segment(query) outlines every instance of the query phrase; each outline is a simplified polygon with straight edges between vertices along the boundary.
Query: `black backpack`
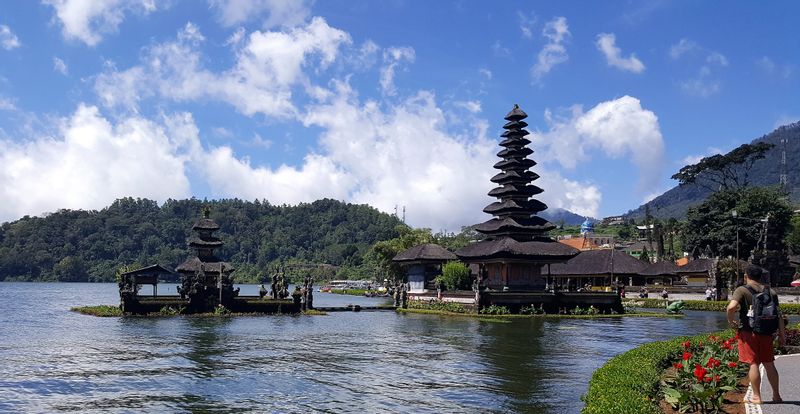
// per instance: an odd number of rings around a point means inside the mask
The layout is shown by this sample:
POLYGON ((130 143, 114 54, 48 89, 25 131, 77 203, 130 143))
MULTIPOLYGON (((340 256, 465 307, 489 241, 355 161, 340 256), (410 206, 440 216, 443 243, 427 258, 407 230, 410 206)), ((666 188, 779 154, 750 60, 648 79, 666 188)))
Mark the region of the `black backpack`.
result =
POLYGON ((764 287, 763 291, 759 293, 749 286, 745 286, 752 295, 753 299, 752 307, 753 313, 749 318, 749 325, 754 333, 765 335, 771 335, 777 331, 779 326, 779 305, 777 299, 773 300, 773 298, 768 287, 764 287))

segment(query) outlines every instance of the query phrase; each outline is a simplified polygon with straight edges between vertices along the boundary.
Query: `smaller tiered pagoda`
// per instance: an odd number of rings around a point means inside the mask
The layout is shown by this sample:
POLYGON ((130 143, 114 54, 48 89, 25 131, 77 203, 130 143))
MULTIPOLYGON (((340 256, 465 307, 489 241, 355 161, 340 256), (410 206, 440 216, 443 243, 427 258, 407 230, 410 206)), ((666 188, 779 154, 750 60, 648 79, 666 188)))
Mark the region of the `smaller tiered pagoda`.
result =
POLYGON ((223 242, 212 234, 221 227, 210 217, 210 209, 204 209, 202 218, 193 225, 192 230, 197 234, 188 239, 188 246, 196 250, 196 256, 187 260, 175 269, 181 276, 180 294, 188 299, 187 308, 193 312, 205 312, 212 311, 220 304, 228 308, 236 294, 230 275, 234 270, 233 266, 215 256, 214 250, 222 247, 223 242))

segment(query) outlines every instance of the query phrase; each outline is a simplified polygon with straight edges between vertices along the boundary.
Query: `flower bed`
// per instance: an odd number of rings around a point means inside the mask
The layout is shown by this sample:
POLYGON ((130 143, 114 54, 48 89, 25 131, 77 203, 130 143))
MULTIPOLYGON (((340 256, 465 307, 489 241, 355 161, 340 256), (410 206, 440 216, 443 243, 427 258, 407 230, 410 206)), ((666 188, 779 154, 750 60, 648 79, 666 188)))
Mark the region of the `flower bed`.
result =
MULTIPOLYGON (((697 343, 708 340, 708 334, 691 337, 681 337, 670 340, 648 343, 616 356, 594 372, 587 393, 581 398, 586 404, 583 410, 583 414, 612 414, 616 413, 637 414, 652 414, 661 413, 658 403, 659 386, 664 370, 671 366, 674 360, 683 357, 684 343, 697 343)), ((715 335, 723 340, 733 337, 733 331, 728 330, 715 335)))
MULTIPOLYGON (((685 310, 714 311, 725 311, 729 301, 714 301, 692 300, 683 300, 685 310)), ((667 301, 663 299, 651 298, 643 299, 634 298, 623 300, 623 305, 641 308, 665 308, 667 301)), ((784 315, 800 315, 800 304, 794 303, 781 303, 780 308, 784 315)))
POLYGON ((667 403, 680 412, 718 412, 724 401, 724 397, 727 392, 735 390, 739 379, 746 374, 747 366, 738 363, 737 337, 719 337, 715 335, 710 335, 705 338, 693 341, 689 340, 682 342, 683 352, 680 358, 673 359, 672 366, 676 369, 664 380, 661 390, 667 403))

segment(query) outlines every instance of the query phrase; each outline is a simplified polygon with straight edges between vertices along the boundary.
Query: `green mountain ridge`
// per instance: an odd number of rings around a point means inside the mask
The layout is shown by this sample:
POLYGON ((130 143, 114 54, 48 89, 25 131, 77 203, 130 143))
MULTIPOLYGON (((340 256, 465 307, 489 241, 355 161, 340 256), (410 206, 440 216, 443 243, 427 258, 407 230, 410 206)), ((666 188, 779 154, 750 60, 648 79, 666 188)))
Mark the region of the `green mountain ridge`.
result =
POLYGON ((248 202, 236 199, 208 201, 194 199, 182 200, 168 200, 160 206, 153 200, 124 198, 99 211, 63 210, 40 217, 26 217, 0 225, 0 281, 114 281, 116 268, 135 263, 142 265, 157 263, 173 268, 195 254, 186 245, 192 225, 201 215, 202 208, 209 206, 212 216, 222 228, 215 234, 225 243, 216 255, 237 267, 236 280, 262 280, 270 268, 280 264, 351 266, 361 265, 363 255, 375 242, 396 237, 399 219, 367 205, 356 205, 328 199, 291 206, 274 206, 265 201, 248 202))
MULTIPOLYGON (((770 133, 752 141, 751 144, 762 142, 773 144, 775 146, 765 153, 765 158, 755 161, 748 173, 750 186, 779 186, 782 156, 784 146, 780 140, 786 139, 785 149, 786 153, 787 179, 786 188, 790 203, 797 204, 800 200, 800 121, 779 127, 770 133)), ((688 209, 704 201, 712 192, 711 188, 703 187, 710 184, 707 180, 700 178, 696 184, 688 184, 676 186, 650 201, 624 214, 625 219, 632 218, 638 220, 644 219, 646 206, 649 207, 652 216, 660 219, 675 218, 679 220, 685 218, 688 209)), ((743 174, 742 169, 738 168, 738 173, 743 174)))

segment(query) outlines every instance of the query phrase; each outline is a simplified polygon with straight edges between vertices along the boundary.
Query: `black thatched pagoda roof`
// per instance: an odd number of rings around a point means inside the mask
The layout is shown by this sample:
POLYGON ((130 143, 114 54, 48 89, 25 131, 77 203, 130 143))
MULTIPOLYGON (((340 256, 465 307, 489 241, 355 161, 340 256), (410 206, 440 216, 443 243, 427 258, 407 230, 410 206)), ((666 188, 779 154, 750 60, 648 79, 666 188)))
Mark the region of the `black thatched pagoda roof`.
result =
POLYGON ((210 230, 212 231, 217 230, 221 227, 212 219, 206 217, 202 218, 195 223, 192 228, 194 230, 210 230))
POLYGON ((510 258, 527 260, 540 263, 563 261, 578 254, 578 250, 559 243, 546 236, 546 232, 555 228, 556 226, 535 214, 546 209, 547 205, 531 197, 544 192, 541 188, 531 183, 540 177, 529 169, 537 163, 528 157, 534 151, 526 146, 532 142, 524 137, 530 134, 524 129, 528 124, 522 120, 528 116, 517 105, 504 117, 508 122, 502 127, 506 130, 500 136, 504 138, 499 144, 503 149, 496 154, 502 159, 493 166, 501 171, 490 180, 498 186, 487 194, 499 200, 486 206, 483 211, 495 217, 475 226, 475 230, 485 235, 487 239, 458 250, 456 254, 463 259, 469 261, 478 261, 482 259, 510 258))
POLYGON ((677 274, 679 267, 674 262, 670 261, 659 261, 648 265, 642 270, 641 270, 639 274, 645 276, 673 275, 677 274))
POLYGON ((574 256, 578 250, 546 237, 538 238, 533 240, 520 242, 510 237, 504 237, 473 243, 457 251, 457 255, 465 261, 471 261, 491 259, 521 259, 533 262, 546 263, 565 261, 574 256))
POLYGON ((576 256, 572 258, 565 263, 558 263, 550 265, 550 275, 568 275, 572 276, 589 275, 607 275, 612 273, 616 275, 638 275, 647 265, 643 262, 623 252, 609 249, 582 251, 576 256))
POLYGON ((208 274, 216 274, 220 273, 220 269, 224 266, 225 273, 229 273, 235 270, 233 266, 230 263, 222 261, 215 257, 208 258, 204 261, 197 257, 193 257, 180 264, 176 269, 177 272, 182 273, 194 273, 200 271, 202 266, 203 271, 208 274))
POLYGON ((412 247, 397 254, 392 260, 395 262, 403 263, 416 262, 444 262, 453 260, 457 260, 457 256, 444 248, 436 244, 424 244, 412 247))

